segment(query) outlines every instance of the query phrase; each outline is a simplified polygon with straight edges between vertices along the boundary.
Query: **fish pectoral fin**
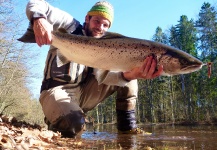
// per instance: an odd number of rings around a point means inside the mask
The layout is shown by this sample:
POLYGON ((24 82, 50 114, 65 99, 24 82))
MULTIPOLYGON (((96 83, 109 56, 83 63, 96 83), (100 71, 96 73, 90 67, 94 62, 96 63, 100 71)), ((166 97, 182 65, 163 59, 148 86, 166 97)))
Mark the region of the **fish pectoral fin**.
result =
POLYGON ((70 62, 71 61, 67 61, 69 60, 58 51, 60 50, 57 50, 57 55, 56 60, 57 58, 56 62, 57 60, 57 67, 60 67, 70 62))

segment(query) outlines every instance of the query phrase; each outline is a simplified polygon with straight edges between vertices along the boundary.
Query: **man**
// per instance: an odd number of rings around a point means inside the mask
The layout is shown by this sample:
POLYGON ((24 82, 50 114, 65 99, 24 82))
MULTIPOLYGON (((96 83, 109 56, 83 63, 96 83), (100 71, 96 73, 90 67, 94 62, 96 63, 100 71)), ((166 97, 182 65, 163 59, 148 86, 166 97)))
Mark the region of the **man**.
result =
MULTIPOLYGON (((117 115, 117 127, 120 133, 142 133, 143 131, 137 127, 136 123, 135 110, 138 88, 137 79, 151 79, 160 75, 163 69, 162 66, 156 71, 156 60, 151 56, 145 59, 143 66, 139 67, 127 72, 116 72, 105 70, 100 70, 96 68, 92 68, 73 62, 69 62, 57 68, 57 49, 51 45, 50 50, 49 50, 44 71, 44 77, 41 88, 40 102, 45 116, 45 122, 47 123, 50 130, 61 132, 62 136, 67 137, 73 137, 82 131, 85 123, 84 114, 95 107, 107 97, 117 91, 116 107, 117 115)), ((52 42, 52 38, 51 31, 60 28, 66 29, 69 33, 74 34, 99 38, 103 36, 106 31, 110 28, 113 22, 114 13, 112 5, 106 1, 98 2, 87 13, 83 26, 69 14, 52 6, 43 0, 30 0, 26 8, 26 14, 31 23, 30 28, 32 27, 35 35, 35 41, 40 46, 46 44, 50 45, 52 42)), ((28 33, 18 40, 28 42, 27 37, 28 33)))

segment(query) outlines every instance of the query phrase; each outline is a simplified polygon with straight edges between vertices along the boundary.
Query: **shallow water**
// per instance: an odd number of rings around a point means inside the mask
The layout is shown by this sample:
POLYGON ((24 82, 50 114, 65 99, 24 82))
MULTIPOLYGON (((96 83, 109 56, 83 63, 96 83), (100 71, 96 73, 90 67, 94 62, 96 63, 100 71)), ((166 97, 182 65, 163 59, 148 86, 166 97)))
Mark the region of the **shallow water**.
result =
POLYGON ((117 130, 115 125, 100 125, 95 128, 97 128, 95 132, 92 126, 88 127, 86 132, 81 136, 82 143, 86 143, 88 149, 119 149, 151 149, 168 150, 172 149, 177 150, 175 149, 184 150, 217 150, 217 126, 167 126, 153 125, 139 126, 145 130, 145 131, 154 133, 150 136, 144 135, 137 135, 117 134, 117 130))

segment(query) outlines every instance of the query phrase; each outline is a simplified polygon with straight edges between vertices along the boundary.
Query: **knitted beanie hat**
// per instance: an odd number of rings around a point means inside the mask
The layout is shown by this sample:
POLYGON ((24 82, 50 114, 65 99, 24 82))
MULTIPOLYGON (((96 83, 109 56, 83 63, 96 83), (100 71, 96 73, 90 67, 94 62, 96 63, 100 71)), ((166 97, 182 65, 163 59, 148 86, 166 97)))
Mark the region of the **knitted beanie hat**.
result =
POLYGON ((87 14, 91 16, 94 16, 99 15, 109 20, 110 22, 110 24, 112 24, 114 16, 114 11, 113 7, 109 2, 105 1, 100 1, 96 3, 90 10, 87 14))

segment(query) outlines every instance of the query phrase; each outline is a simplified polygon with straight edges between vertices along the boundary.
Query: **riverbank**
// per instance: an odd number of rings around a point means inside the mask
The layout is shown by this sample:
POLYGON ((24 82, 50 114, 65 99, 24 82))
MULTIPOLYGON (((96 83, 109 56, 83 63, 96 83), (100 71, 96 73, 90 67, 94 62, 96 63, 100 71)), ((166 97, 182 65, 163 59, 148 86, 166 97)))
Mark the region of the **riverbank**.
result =
MULTIPOLYGON (((92 149, 93 145, 96 147, 103 147, 106 141, 110 141, 114 145, 115 140, 121 140, 120 143, 132 138, 129 135, 126 140, 125 137, 121 137, 120 135, 117 135, 115 131, 108 131, 111 130, 110 126, 112 126, 115 128, 115 124, 111 124, 97 125, 100 126, 109 126, 104 128, 97 131, 97 134, 94 135, 92 131, 87 131, 87 134, 83 138, 83 140, 79 138, 75 139, 69 138, 61 138, 61 135, 59 133, 55 133, 46 129, 46 126, 42 126, 35 124, 30 124, 23 121, 17 121, 16 118, 3 116, 0 116, 0 149, 4 149, 11 150, 15 149, 20 150, 24 150, 39 149, 46 150, 59 149, 63 150, 74 149, 92 149), (95 139, 91 138, 96 135, 95 139)), ((172 136, 159 134, 160 133, 154 133, 155 136, 149 138, 145 137, 145 143, 154 141, 155 142, 160 142, 167 140, 179 140, 183 141, 183 139, 188 139, 192 140, 194 138, 189 138, 187 135, 183 136, 174 136, 178 133, 179 134, 185 132, 180 130, 170 131, 165 131, 172 126, 202 126, 200 125, 210 126, 217 125, 216 123, 204 122, 180 122, 176 123, 161 123, 153 124, 151 123, 141 124, 142 127, 151 131, 152 132, 156 132, 152 130, 153 126, 156 126, 157 130, 155 131, 160 132, 164 128, 163 133, 168 133, 172 132, 172 136)), ((144 147, 150 150, 154 147, 153 145, 144 147)), ((201 133, 199 132, 201 131, 191 130, 187 132, 201 133)), ((121 145, 117 144, 115 149, 121 149, 121 145)), ((139 142, 144 142, 143 140, 139 142)))

